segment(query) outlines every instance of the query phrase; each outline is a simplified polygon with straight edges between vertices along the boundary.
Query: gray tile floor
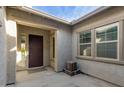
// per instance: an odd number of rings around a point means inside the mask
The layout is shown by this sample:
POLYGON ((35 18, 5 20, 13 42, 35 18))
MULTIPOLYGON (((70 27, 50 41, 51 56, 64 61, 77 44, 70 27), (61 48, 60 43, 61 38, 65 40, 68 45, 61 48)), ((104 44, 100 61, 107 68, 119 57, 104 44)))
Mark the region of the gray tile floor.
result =
POLYGON ((31 72, 23 71, 17 72, 16 79, 16 84, 10 85, 8 86, 11 87, 116 87, 116 86, 104 81, 100 80, 96 78, 81 74, 80 74, 73 76, 72 77, 62 72, 58 73, 54 72, 52 69, 48 68, 47 68, 42 71, 37 71, 31 72))

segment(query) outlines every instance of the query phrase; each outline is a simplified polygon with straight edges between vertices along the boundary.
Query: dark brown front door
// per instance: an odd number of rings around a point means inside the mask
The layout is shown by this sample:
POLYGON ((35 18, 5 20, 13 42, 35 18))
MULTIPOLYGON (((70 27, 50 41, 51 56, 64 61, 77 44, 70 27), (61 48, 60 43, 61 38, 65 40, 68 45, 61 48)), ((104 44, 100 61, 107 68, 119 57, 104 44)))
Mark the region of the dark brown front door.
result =
POLYGON ((29 35, 29 68, 38 67, 43 66, 43 37, 41 36, 33 35, 29 35))

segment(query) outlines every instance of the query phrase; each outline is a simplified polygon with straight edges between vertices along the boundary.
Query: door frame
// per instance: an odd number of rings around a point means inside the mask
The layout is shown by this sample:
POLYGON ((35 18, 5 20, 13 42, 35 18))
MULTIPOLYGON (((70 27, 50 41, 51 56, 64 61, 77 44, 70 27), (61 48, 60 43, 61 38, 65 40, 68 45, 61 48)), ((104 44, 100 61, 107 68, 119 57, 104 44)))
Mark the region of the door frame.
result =
POLYGON ((27 47, 28 52, 27 59, 27 69, 30 70, 41 68, 45 67, 44 66, 44 36, 43 35, 33 34, 28 34, 27 47), (39 36, 43 37, 43 66, 35 67, 29 68, 29 35, 32 35, 39 36))

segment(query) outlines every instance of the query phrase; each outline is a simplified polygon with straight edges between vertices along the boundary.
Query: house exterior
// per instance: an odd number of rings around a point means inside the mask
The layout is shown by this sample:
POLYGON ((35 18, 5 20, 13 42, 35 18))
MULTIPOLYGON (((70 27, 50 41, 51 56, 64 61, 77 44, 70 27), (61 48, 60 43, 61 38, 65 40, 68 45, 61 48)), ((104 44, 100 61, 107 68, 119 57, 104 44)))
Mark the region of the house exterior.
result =
POLYGON ((117 85, 124 86, 124 36, 123 38, 124 32, 124 6, 116 6, 118 7, 112 6, 102 7, 77 20, 69 22, 32 9, 27 7, 2 7, 1 5, 0 10, 0 67, 0 86, 4 86, 7 84, 11 84, 16 82, 16 71, 25 70, 31 70, 48 66, 51 66, 54 70, 54 71, 58 72, 62 71, 66 62, 70 60, 73 60, 77 62, 82 72, 101 79, 112 83, 117 85))

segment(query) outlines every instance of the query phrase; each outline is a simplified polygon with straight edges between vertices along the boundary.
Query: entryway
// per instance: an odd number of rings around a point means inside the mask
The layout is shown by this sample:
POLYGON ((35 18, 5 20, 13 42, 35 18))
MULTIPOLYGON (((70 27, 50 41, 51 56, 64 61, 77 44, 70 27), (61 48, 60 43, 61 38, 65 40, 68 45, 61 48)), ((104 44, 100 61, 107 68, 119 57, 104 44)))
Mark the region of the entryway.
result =
POLYGON ((43 48, 45 47, 43 47, 44 45, 43 40, 43 36, 32 34, 21 33, 19 36, 18 41, 19 46, 18 44, 18 51, 20 52, 17 52, 17 60, 16 67, 16 71, 21 71, 31 69, 39 68, 44 66, 44 55, 43 57, 44 53, 43 48))
MULTIPOLYGON (((16 79, 15 83, 17 83, 19 79, 18 77, 18 73, 21 73, 26 72, 28 75, 33 76, 31 75, 35 73, 42 72, 46 67, 50 67, 54 69, 51 70, 55 71, 56 63, 56 34, 55 30, 45 30, 38 28, 27 26, 19 24, 18 25, 17 42, 17 54, 16 71, 16 79)), ((26 77, 22 76, 21 77, 23 81, 24 78, 24 81, 26 77)))
POLYGON ((49 66, 51 66, 55 71, 56 63, 55 65, 56 57, 56 30, 45 30, 38 28, 27 26, 19 24, 18 25, 17 42, 17 55, 16 70, 18 71, 35 69, 44 67, 49 66))

